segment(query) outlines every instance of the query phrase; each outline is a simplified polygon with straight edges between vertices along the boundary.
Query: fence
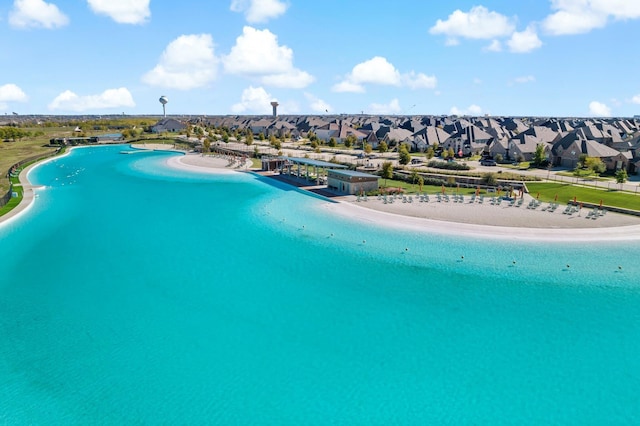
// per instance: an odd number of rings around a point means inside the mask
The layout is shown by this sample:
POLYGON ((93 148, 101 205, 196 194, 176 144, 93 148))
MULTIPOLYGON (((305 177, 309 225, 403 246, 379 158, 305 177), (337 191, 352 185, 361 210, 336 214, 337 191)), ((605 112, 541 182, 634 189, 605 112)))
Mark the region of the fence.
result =
MULTIPOLYGON (((24 165, 36 162, 57 155, 61 151, 62 147, 61 147, 52 152, 45 154, 41 154, 29 157, 18 162, 12 165, 6 174, 6 178, 10 180, 12 171, 21 169, 24 165)), ((10 183, 8 192, 0 198, 0 208, 6 205, 12 197, 13 189, 13 185, 14 184, 10 183)))
POLYGON ((555 174, 551 174, 545 179, 547 180, 556 182, 567 183, 575 185, 580 185, 605 190, 622 190, 638 194, 640 185, 627 183, 621 184, 611 181, 586 180, 586 179, 555 174))
MULTIPOLYGON (((524 182, 517 180, 510 180, 497 178, 495 184, 487 185, 481 177, 461 176, 450 174, 441 174, 434 172, 418 172, 418 175, 428 179, 441 180, 445 186, 459 186, 465 188, 480 188, 485 189, 502 187, 503 188, 511 187, 515 189, 523 188, 527 193, 528 191, 524 182)), ((393 173, 403 177, 405 181, 407 179, 411 176, 411 173, 406 171, 399 171, 397 170, 393 173)))

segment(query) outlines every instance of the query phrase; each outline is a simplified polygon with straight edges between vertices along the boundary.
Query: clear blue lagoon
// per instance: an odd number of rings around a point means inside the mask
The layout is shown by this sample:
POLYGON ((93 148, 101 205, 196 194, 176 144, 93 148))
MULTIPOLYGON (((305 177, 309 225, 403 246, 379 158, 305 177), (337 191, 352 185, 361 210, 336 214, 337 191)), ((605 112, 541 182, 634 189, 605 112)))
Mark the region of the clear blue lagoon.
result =
POLYGON ((255 424, 310 425, 401 424, 637 424, 640 414, 640 247, 638 243, 517 243, 394 230, 331 216, 320 206, 328 201, 249 173, 211 175, 169 169, 164 163, 173 154, 157 152, 121 155, 126 145, 72 150, 71 154, 38 167, 30 173, 31 182, 45 186, 27 214, 0 226, 0 424, 255 424))

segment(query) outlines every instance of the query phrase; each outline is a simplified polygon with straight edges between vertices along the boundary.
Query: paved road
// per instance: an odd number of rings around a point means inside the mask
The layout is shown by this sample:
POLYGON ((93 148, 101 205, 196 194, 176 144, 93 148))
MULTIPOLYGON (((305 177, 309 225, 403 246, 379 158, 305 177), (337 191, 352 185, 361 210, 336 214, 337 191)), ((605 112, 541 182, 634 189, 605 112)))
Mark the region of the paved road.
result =
MULTIPOLYGON (((322 153, 316 153, 296 143, 283 143, 281 151, 284 156, 303 157, 307 155, 313 159, 328 161, 334 156, 338 161, 361 165, 370 164, 375 168, 380 168, 383 162, 390 161, 398 166, 397 153, 393 152, 381 153, 373 152, 368 159, 357 158, 362 154, 362 149, 353 149, 349 150, 324 147, 322 153)), ((466 163, 478 172, 496 172, 500 171, 525 175, 533 175, 538 177, 567 183, 580 184, 605 189, 619 189, 620 185, 612 179, 605 181, 594 181, 559 175, 558 172, 570 172, 571 170, 564 168, 555 168, 551 170, 541 169, 532 169, 522 170, 513 168, 497 166, 481 166, 478 161, 467 161, 466 163)), ((238 149, 253 153, 254 147, 258 147, 259 152, 273 155, 277 155, 277 150, 268 145, 268 141, 256 141, 253 146, 248 147, 243 143, 230 142, 227 147, 233 149, 238 149)), ((629 181, 622 186, 624 190, 640 194, 640 176, 629 176, 629 181)))

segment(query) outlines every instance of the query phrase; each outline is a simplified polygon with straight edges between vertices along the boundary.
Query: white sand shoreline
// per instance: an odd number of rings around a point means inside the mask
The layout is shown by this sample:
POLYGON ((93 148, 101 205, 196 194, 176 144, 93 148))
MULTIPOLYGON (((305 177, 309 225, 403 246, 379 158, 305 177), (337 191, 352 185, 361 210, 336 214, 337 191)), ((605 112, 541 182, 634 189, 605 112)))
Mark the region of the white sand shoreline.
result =
MULTIPOLYGON (((608 214, 595 220, 584 218, 588 210, 584 209, 583 214, 563 215, 560 209, 553 213, 526 209, 526 206, 514 207, 483 205, 464 203, 456 204, 431 202, 422 204, 416 201, 408 203, 383 204, 371 196, 367 202, 355 203, 355 197, 342 197, 342 201, 325 203, 322 207, 328 212, 372 225, 428 233, 435 233, 445 235, 520 241, 581 242, 640 241, 640 218, 613 213, 608 214), (497 218, 510 226, 488 225, 497 218), (454 214, 456 220, 447 220, 444 216, 454 214), (531 226, 522 226, 523 222, 531 226)), ((166 164, 182 169, 202 171, 206 168, 216 167, 213 162, 206 164, 207 158, 196 156, 172 157, 166 164)), ((224 167, 224 163, 217 162, 217 167, 222 167, 221 171, 209 170, 213 173, 236 172, 224 167)))
MULTIPOLYGON (((465 237, 519 241, 576 242, 640 241, 640 218, 612 213, 594 220, 584 218, 588 210, 584 209, 584 215, 562 215, 561 210, 551 213, 534 210, 528 210, 524 207, 505 207, 464 203, 455 204, 431 202, 427 203, 401 203, 385 204, 371 196, 367 202, 355 203, 355 197, 343 197, 337 202, 328 202, 321 207, 328 212, 373 225, 419 232, 465 237), (502 225, 493 225, 497 221, 502 225)), ((227 159, 212 156, 190 155, 175 155, 166 160, 167 167, 193 172, 221 174, 236 173, 246 169, 248 163, 231 168, 227 159)), ((35 199, 34 188, 28 179, 28 174, 33 168, 61 157, 50 158, 29 167, 21 172, 20 181, 25 189, 25 195, 21 203, 9 213, 0 217, 0 225, 8 222, 30 208, 35 199)), ((70 149, 62 156, 70 154, 70 149)))

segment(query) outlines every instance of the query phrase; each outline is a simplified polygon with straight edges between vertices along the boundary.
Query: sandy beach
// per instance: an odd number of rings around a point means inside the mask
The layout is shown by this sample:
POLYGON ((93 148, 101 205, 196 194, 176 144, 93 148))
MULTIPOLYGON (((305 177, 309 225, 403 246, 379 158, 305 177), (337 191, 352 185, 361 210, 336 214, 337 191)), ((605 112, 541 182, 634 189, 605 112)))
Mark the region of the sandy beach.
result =
MULTIPOLYGON (((565 205, 561 205, 554 211, 541 210, 549 203, 544 203, 536 209, 527 209, 528 202, 533 198, 525 195, 525 203, 521 207, 511 206, 504 202, 500 205, 491 205, 488 200, 481 204, 477 202, 471 203, 468 195, 464 203, 439 202, 433 194, 428 202, 420 202, 415 196, 412 203, 404 203, 400 200, 386 204, 376 197, 367 197, 367 201, 360 201, 354 196, 340 196, 333 199, 339 203, 327 203, 322 207, 333 214, 342 215, 375 226, 381 225, 403 229, 460 236, 465 235, 483 238, 568 242, 589 241, 623 241, 640 240, 640 217, 626 215, 609 212, 595 219, 587 218, 590 209, 585 209, 571 215, 563 214, 565 205)), ((171 158, 167 164, 180 169, 202 171, 208 169, 212 172, 234 172, 225 166, 227 161, 215 158, 192 155, 171 158)))
MULTIPOLYGON (((595 219, 587 218, 590 208, 571 215, 563 214, 565 205, 561 205, 553 212, 542 209, 549 203, 544 203, 536 209, 528 209, 527 204, 533 198, 526 196, 522 207, 510 206, 504 202, 500 205, 492 205, 487 199, 481 204, 477 202, 471 203, 468 195, 463 203, 438 202, 432 194, 429 202, 420 202, 416 196, 410 204, 399 199, 392 203, 385 203, 376 197, 367 197, 367 202, 352 196, 338 196, 333 199, 338 203, 327 203, 322 206, 329 212, 376 226, 382 225, 402 229, 459 236, 463 235, 484 238, 568 242, 591 241, 625 241, 640 240, 640 217, 609 212, 595 219)), ((236 159, 195 154, 187 154, 169 158, 166 163, 169 167, 184 170, 211 173, 234 173, 248 169, 251 165, 250 160, 243 163, 236 159)), ((21 204, 10 213, 0 217, 0 223, 7 221, 27 209, 35 199, 34 190, 27 178, 28 170, 24 170, 19 177, 25 188, 25 196, 21 204)), ((148 144, 138 148, 168 150, 166 145, 155 146, 148 144)))

